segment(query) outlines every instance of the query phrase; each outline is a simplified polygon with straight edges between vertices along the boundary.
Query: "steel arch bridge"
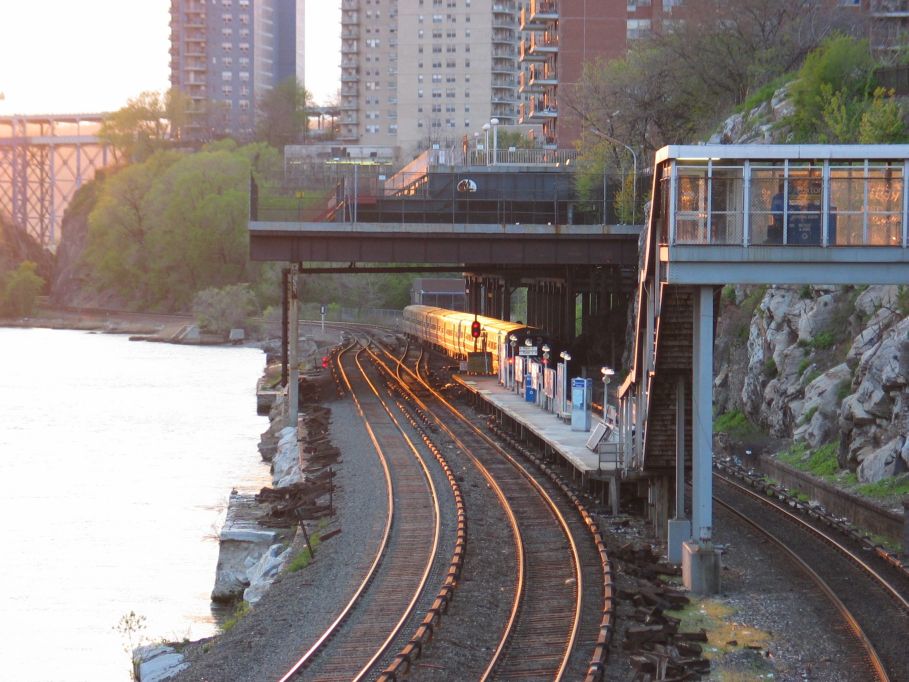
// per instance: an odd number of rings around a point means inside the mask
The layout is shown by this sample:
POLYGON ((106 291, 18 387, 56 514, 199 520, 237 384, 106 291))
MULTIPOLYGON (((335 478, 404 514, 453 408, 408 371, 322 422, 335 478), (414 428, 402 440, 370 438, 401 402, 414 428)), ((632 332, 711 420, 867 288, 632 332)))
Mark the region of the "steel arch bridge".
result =
POLYGON ((53 115, 17 115, 0 117, 0 213, 6 214, 18 228, 23 229, 47 248, 54 250, 60 238, 63 213, 78 188, 84 183, 92 179, 97 171, 115 162, 114 151, 97 136, 105 114, 57 114, 53 115))

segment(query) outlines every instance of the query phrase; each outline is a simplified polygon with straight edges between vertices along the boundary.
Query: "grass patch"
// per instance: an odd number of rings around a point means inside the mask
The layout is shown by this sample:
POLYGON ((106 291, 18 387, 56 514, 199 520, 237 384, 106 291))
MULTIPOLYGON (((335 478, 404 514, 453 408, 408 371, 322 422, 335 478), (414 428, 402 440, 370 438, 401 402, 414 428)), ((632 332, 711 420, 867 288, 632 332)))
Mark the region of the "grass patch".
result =
POLYGON ((832 348, 836 343, 836 338, 832 331, 824 331, 819 333, 810 341, 810 345, 816 349, 821 350, 826 350, 832 348))
POLYGON ((800 376, 804 374, 807 369, 811 366, 812 362, 810 358, 804 358, 800 363, 798 369, 798 373, 800 376))
POLYGON ((312 556, 309 547, 304 547, 302 551, 295 556, 288 564, 288 570, 291 572, 296 572, 305 568, 312 562, 312 556))
POLYGON ((894 477, 887 478, 877 482, 859 485, 856 488, 856 492, 865 496, 878 499, 899 496, 909 495, 909 474, 902 474, 894 477))
POLYGON ((766 378, 770 379, 777 378, 779 371, 777 365, 774 359, 771 356, 764 364, 763 369, 763 373, 766 378))
POLYGON ((807 300, 812 298, 812 291, 811 286, 806 284, 802 286, 799 293, 801 300, 807 300))
POLYGON ((765 102, 770 102, 775 92, 794 78, 794 74, 782 74, 753 92, 745 100, 736 110, 741 113, 746 113, 756 108, 765 102))
POLYGON ((837 386, 837 397, 840 402, 851 394, 851 385, 852 383, 850 379, 843 379, 837 386))
POLYGON ((731 436, 740 438, 756 433, 758 430, 747 418, 743 412, 736 410, 716 416, 714 420, 713 429, 715 433, 726 433, 731 436))
POLYGON ((818 410, 818 406, 816 405, 811 408, 803 415, 799 421, 800 426, 801 425, 809 423, 818 410))
POLYGON ((736 294, 734 285, 728 284, 723 287, 721 296, 726 303, 734 305, 736 301, 736 294))
POLYGON ((226 633, 233 629, 246 614, 248 614, 251 609, 251 605, 248 601, 242 600, 235 608, 233 616, 226 620, 222 626, 222 632, 226 633))
POLYGON ((835 477, 839 470, 837 458, 837 444, 832 442, 811 451, 804 442, 793 443, 790 448, 778 454, 778 459, 798 470, 803 471, 822 478, 830 478, 835 477))
POLYGON ((768 288, 765 284, 754 288, 744 299, 741 306, 742 310, 750 316, 757 307, 763 298, 768 288))

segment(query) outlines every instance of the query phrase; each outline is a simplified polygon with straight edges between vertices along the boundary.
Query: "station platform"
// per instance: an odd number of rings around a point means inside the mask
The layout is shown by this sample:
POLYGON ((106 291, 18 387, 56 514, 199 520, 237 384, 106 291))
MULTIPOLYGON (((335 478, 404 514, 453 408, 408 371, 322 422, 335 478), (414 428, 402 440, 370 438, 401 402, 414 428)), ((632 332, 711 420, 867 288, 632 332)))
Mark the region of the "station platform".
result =
POLYGON ((452 379, 529 433, 543 444, 549 452, 572 470, 573 478, 580 478, 582 485, 589 484, 605 493, 604 484, 615 513, 618 513, 618 487, 623 471, 615 461, 608 461, 599 454, 588 449, 587 442, 595 425, 603 420, 592 414, 591 431, 573 431, 570 424, 563 421, 555 414, 544 410, 535 404, 526 402, 520 395, 502 386, 495 377, 454 374, 452 379))

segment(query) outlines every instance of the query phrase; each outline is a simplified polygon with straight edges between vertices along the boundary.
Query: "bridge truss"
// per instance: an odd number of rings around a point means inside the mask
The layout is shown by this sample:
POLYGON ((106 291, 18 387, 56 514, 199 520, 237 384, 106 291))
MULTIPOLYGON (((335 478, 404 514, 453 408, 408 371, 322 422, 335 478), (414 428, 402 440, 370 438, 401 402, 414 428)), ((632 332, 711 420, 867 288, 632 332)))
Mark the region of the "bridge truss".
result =
POLYGON ((113 150, 97 137, 104 114, 62 114, 41 116, 21 115, 0 117, 0 211, 51 251, 60 240, 63 213, 79 186, 93 178, 97 171, 115 162, 113 150))

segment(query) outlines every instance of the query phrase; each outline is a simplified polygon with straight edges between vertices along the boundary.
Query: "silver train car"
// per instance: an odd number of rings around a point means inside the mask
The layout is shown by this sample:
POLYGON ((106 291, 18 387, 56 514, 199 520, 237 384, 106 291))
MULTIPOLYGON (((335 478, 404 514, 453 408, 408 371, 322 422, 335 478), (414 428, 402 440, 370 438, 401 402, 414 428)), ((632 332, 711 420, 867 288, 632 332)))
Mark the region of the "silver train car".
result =
POLYGON ((410 305, 403 310, 403 331, 411 337, 438 348, 450 356, 462 360, 468 358, 468 353, 483 352, 491 354, 492 373, 497 374, 510 355, 509 348, 509 337, 513 334, 517 337, 519 344, 524 344, 526 338, 531 338, 535 347, 540 348, 545 341, 541 330, 519 323, 505 321, 469 313, 422 305, 410 305), (475 319, 480 323, 480 338, 474 339, 471 334, 471 326, 475 319))

